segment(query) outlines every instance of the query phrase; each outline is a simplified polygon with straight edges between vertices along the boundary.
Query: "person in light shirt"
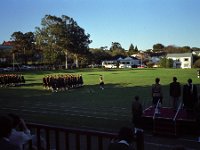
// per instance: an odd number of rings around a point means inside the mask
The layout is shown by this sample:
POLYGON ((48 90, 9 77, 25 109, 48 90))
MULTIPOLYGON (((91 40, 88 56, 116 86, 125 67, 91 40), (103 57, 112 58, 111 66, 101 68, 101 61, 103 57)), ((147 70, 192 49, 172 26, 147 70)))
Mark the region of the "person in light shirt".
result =
POLYGON ((12 127, 12 119, 10 117, 6 116, 0 116, 0 123, 1 121, 0 126, 0 150, 20 150, 20 148, 16 145, 14 145, 14 144, 10 142, 9 137, 11 133, 12 127))
POLYGON ((14 114, 9 114, 8 116, 12 118, 13 120, 12 129, 11 134, 9 138, 10 142, 18 146, 21 150, 23 149, 23 145, 27 143, 28 141, 32 139, 32 136, 29 129, 27 128, 26 124, 23 119, 18 116, 14 114), (20 127, 23 130, 19 130, 20 127))

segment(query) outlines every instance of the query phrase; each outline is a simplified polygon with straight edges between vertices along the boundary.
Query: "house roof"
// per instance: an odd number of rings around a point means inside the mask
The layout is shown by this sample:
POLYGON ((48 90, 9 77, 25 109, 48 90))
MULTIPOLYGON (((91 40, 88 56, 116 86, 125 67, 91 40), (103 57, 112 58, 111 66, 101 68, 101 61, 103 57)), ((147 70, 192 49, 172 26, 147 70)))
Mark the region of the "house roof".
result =
POLYGON ((12 46, 13 45, 13 41, 5 41, 1 44, 4 46, 12 46))
POLYGON ((165 56, 167 57, 192 57, 192 53, 170 53, 165 56))

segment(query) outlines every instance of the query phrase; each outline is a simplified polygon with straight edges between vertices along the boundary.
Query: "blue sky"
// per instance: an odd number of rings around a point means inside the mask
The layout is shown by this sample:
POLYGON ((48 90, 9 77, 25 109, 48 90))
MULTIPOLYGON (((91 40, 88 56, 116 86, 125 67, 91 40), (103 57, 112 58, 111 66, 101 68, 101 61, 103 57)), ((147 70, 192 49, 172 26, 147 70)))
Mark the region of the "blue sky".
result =
POLYGON ((34 32, 36 26, 40 26, 42 18, 47 14, 59 16, 66 15, 73 18, 81 27, 85 29, 86 33, 90 34, 90 39, 93 41, 90 45, 91 48, 98 48, 102 46, 108 46, 109 49, 112 42, 119 42, 123 48, 128 49, 131 43, 135 46, 137 45, 138 49, 144 50, 149 49, 156 43, 160 43, 166 46, 171 45, 181 46, 200 47, 200 0, 1 0, 0 5, 0 43, 10 40, 11 34, 16 31, 20 31, 24 33, 30 31, 34 32))

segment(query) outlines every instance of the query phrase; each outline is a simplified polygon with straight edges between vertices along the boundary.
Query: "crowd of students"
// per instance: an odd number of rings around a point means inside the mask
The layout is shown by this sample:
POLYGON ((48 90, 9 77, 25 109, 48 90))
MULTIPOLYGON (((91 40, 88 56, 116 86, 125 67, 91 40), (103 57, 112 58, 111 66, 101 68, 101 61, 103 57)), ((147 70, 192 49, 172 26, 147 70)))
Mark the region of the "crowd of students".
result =
POLYGON ((15 86, 20 85, 25 83, 25 79, 23 75, 19 74, 0 74, 0 87, 15 86))
POLYGON ((44 89, 51 90, 53 92, 63 91, 74 88, 81 87, 83 86, 83 80, 82 75, 78 74, 74 75, 75 74, 59 74, 57 75, 48 75, 44 77, 43 78, 43 85, 44 89))

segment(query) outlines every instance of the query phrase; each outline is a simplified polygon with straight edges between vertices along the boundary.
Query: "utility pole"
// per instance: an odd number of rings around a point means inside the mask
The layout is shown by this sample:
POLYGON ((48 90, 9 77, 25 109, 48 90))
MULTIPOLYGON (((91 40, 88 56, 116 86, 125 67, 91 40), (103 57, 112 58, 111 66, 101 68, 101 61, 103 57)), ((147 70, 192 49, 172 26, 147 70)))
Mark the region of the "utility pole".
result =
POLYGON ((13 65, 13 72, 14 70, 15 61, 14 63, 15 60, 15 55, 13 51, 12 55, 13 65))

